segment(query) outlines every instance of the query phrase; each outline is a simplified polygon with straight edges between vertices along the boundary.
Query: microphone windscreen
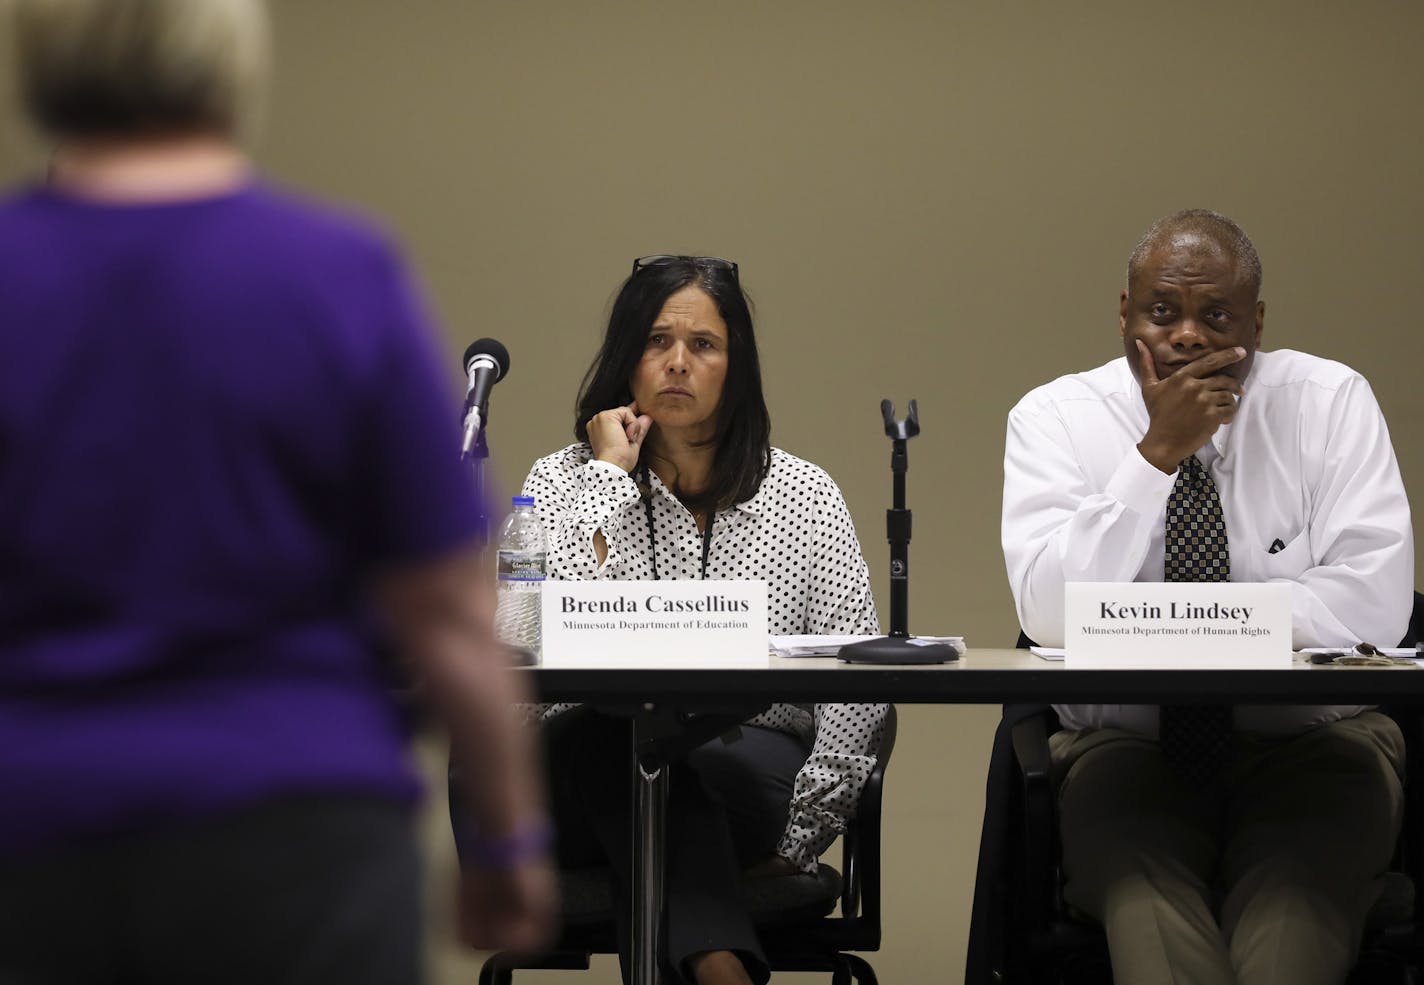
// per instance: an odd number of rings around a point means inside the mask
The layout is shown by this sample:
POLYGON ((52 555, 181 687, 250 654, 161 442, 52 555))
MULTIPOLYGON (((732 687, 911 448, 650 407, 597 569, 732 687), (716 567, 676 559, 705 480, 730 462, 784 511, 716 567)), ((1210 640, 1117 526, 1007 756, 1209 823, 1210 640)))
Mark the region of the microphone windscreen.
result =
POLYGON ((477 357, 482 355, 487 356, 494 360, 498 368, 496 382, 503 379, 509 370, 510 358, 508 351, 503 344, 493 338, 482 338, 476 340, 469 345, 465 351, 462 364, 468 374, 471 362, 477 357))

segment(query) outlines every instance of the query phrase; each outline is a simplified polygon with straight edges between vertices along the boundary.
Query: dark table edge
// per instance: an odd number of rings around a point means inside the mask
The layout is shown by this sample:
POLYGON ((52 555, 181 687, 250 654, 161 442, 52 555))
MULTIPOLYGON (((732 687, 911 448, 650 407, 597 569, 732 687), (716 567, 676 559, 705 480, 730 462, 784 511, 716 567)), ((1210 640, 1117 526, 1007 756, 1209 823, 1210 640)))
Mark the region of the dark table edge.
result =
POLYGON ((1424 671, 1409 669, 1337 668, 1294 668, 1287 670, 1072 670, 1053 665, 1042 669, 945 668, 937 669, 881 667, 851 671, 762 668, 752 671, 693 669, 625 670, 621 669, 521 668, 541 701, 638 701, 716 704, 759 698, 807 703, 832 702, 889 702, 915 704, 994 704, 1012 702, 1083 703, 1158 703, 1168 698, 1174 701, 1227 701, 1237 704, 1374 704, 1424 701, 1424 671))

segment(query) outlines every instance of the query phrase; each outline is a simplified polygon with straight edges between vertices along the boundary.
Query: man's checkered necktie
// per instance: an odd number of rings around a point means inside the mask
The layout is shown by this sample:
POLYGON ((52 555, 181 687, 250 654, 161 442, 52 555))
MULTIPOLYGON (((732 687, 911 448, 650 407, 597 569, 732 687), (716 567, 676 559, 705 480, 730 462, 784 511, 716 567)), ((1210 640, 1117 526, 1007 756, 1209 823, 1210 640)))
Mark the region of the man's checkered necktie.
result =
MULTIPOLYGON (((1230 581, 1229 546, 1219 494, 1214 481, 1194 454, 1180 463, 1177 478, 1168 501, 1166 515, 1164 580, 1168 582, 1230 581)), ((1200 784, 1212 780, 1229 759, 1232 741, 1232 710, 1230 705, 1163 705, 1160 710, 1160 744, 1167 762, 1183 777, 1200 784)))

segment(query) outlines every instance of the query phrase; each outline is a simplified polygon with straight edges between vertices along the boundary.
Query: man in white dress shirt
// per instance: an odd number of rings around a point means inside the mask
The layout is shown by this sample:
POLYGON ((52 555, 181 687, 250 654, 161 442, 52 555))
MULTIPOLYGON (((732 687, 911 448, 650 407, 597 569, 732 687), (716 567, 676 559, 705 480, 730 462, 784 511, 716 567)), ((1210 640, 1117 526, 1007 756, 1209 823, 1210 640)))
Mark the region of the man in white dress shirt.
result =
MULTIPOLYGON (((1124 357, 1036 388, 1011 411, 1008 424, 1002 535, 1008 573, 1024 632, 1044 645, 1062 645, 1066 581, 1164 581, 1167 505, 1182 470, 1202 466, 1224 519, 1231 581, 1292 583, 1294 645, 1395 644, 1406 631, 1412 601, 1413 545, 1408 504, 1384 419, 1365 378, 1339 363, 1288 350, 1258 352, 1264 325, 1260 260, 1238 224, 1216 213, 1192 209, 1155 222, 1133 251, 1119 305, 1124 357)), ((1052 736, 1069 903, 1104 924, 1118 983, 1341 983, 1352 965, 1401 825, 1403 742, 1387 716, 1362 707, 1236 706, 1228 758, 1210 778, 1197 780, 1168 764, 1159 745, 1157 706, 1059 706, 1064 731, 1052 736)))

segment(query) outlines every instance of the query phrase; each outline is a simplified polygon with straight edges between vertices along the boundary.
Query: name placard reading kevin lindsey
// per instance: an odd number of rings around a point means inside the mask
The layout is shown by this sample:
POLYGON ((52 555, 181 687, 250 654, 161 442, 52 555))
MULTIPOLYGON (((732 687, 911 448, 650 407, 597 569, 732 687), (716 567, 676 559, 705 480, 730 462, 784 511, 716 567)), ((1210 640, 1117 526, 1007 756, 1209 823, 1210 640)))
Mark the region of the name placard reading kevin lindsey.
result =
POLYGON ((561 667, 765 667, 768 659, 768 630, 765 581, 546 581, 543 588, 543 665, 561 667))
POLYGON ((1191 583, 1104 583, 1070 582, 1065 587, 1065 665, 1080 668, 1183 668, 1187 669, 1278 668, 1291 666, 1291 585, 1284 583, 1195 582, 1191 583))

